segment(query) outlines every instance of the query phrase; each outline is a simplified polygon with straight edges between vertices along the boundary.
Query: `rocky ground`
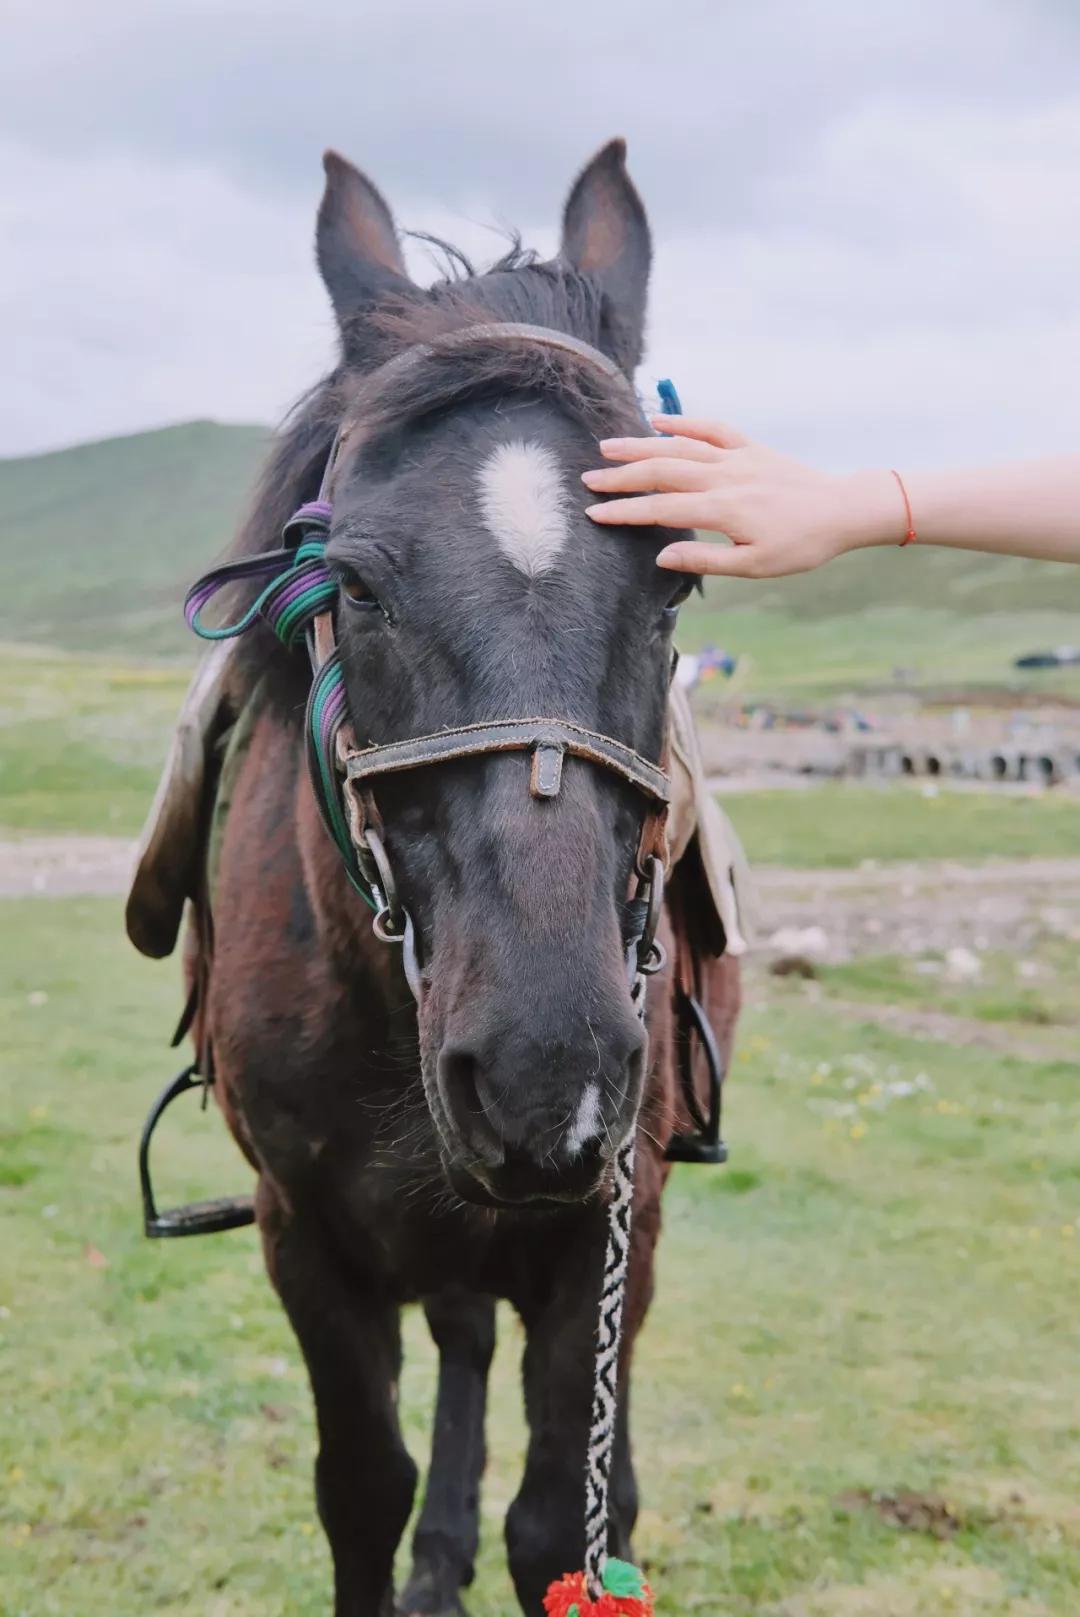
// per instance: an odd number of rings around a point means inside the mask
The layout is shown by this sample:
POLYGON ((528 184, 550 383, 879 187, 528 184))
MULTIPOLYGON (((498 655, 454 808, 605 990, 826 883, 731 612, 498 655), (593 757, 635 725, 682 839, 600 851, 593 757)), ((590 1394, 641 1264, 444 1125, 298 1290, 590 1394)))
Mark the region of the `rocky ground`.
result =
POLYGON ((950 860, 879 864, 868 861, 856 869, 803 871, 760 866, 754 873, 761 911, 760 940, 775 952, 807 953, 820 960, 839 962, 865 955, 948 954, 949 950, 1006 951, 1022 955, 1047 934, 1080 941, 1080 859, 985 860, 974 865, 950 860))

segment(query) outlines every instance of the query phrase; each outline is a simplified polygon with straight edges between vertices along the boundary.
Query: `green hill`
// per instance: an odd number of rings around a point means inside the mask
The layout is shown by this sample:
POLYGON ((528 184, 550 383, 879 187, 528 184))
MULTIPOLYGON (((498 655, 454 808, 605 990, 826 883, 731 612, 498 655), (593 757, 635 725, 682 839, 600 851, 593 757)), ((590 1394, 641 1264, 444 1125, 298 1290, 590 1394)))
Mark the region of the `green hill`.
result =
MULTIPOLYGON (((1065 563, 1047 563, 916 546, 873 549, 848 556, 822 569, 784 579, 759 581, 753 585, 754 605, 779 610, 796 619, 838 617, 872 607, 916 607, 948 610, 962 615, 1071 611, 1080 616, 1080 567, 1065 563)), ((729 585, 724 600, 736 598, 729 585)))
POLYGON ((188 651, 190 638, 179 613, 186 586, 225 549, 250 490, 268 438, 267 428, 200 421, 26 458, 0 460, 0 560, 4 585, 0 600, 0 639, 29 641, 81 650, 163 654, 188 651))
MULTIPOLYGON (((0 559, 5 587, 0 598, 0 639, 127 655, 183 654, 191 649, 179 612, 184 589, 226 546, 250 489, 269 435, 266 428, 203 421, 84 445, 38 457, 0 461, 0 559)), ((743 654, 754 668, 753 686, 760 688, 846 687, 886 677, 897 663, 915 667, 929 678, 1000 680, 1011 676, 1010 659, 1020 650, 1080 638, 1080 569, 913 547, 852 556, 814 573, 780 581, 711 583, 705 600, 687 607, 681 639, 687 648, 712 638, 743 654)))

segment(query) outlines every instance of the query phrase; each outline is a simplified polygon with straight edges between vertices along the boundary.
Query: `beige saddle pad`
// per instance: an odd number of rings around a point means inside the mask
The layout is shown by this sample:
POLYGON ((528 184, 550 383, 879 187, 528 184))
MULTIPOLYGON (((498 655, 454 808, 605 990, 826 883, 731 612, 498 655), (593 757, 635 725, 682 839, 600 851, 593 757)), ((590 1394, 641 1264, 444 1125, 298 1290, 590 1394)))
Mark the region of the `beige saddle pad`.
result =
POLYGON ((745 953, 753 927, 753 896, 749 865, 734 827, 707 786, 705 772, 688 696, 682 686, 673 682, 669 700, 670 768, 672 796, 667 825, 672 866, 678 865, 696 836, 712 903, 724 929, 727 953, 734 955, 745 953))
POLYGON ((201 886, 205 848, 216 797, 220 746, 235 719, 228 696, 229 661, 234 646, 225 641, 216 643, 200 663, 186 694, 166 762, 138 846, 135 871, 126 905, 125 917, 128 936, 141 953, 157 959, 169 955, 175 947, 186 900, 194 898, 201 886))

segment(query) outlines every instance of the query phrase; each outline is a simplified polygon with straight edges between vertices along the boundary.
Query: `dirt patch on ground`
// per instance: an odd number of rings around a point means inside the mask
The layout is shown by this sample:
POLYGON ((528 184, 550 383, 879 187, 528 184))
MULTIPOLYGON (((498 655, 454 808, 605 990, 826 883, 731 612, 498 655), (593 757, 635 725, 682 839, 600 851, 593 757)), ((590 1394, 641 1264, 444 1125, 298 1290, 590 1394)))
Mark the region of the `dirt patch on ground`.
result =
POLYGON ((905 1036, 991 1050, 1026 1060, 1076 1060, 1075 1027, 1022 1025, 1013 1020, 993 1021, 921 1005, 838 996, 814 979, 819 967, 882 955, 950 961, 978 972, 980 955, 1007 954, 1019 964, 1056 940, 1080 941, 1080 859, 992 860, 970 865, 952 861, 865 866, 852 870, 799 871, 764 867, 755 872, 760 912, 758 945, 749 958, 750 996, 766 1000, 776 975, 796 980, 798 991, 843 1018, 878 1025, 905 1036))
POLYGON ((951 860, 865 866, 850 870, 799 871, 761 866, 754 872, 760 910, 759 939, 767 951, 777 934, 787 934, 787 944, 815 928, 825 935, 813 939, 821 960, 835 963, 868 955, 945 953, 960 946, 980 953, 999 950, 1020 955, 1049 935, 1080 940, 1080 859, 991 860, 970 865, 951 860))
POLYGON ((938 1495, 903 1489, 894 1493, 861 1489, 848 1491, 837 1498, 836 1505, 848 1515, 860 1510, 871 1510, 889 1525, 905 1531, 919 1533, 946 1541, 960 1531, 963 1523, 950 1505, 938 1495))
POLYGON ((67 835, 11 837, 0 840, 0 898, 35 896, 118 895, 126 890, 134 860, 135 844, 126 838, 67 835))
POLYGON ((1076 1060, 1077 1036, 1073 1028, 1049 1028, 1045 1030, 1018 1032, 1014 1026, 956 1015, 941 1011, 866 1000, 846 1000, 830 995, 821 999, 828 1011, 852 1020, 875 1025, 908 1037, 962 1046, 979 1047, 1031 1061, 1076 1060))

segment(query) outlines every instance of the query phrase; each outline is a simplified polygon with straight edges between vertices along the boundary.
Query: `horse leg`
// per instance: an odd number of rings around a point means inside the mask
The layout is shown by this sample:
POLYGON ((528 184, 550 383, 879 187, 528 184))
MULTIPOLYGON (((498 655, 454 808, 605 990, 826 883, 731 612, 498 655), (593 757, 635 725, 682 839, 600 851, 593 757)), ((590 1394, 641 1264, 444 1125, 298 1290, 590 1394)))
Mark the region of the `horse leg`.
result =
POLYGON ((319 1234, 296 1220, 278 1220, 259 1207, 268 1267, 306 1359, 315 1402, 319 1442, 315 1471, 318 1511, 333 1554, 336 1617, 393 1617, 393 1558, 410 1513, 417 1473, 401 1439, 396 1404, 401 1358, 398 1308, 359 1285, 339 1267, 319 1234))
POLYGON ((479 1539, 479 1492, 485 1461, 484 1426, 488 1373, 495 1345, 495 1307, 493 1298, 458 1287, 424 1299, 425 1316, 440 1355, 431 1462, 423 1506, 413 1537, 413 1563, 410 1578, 398 1604, 403 1617, 464 1617, 458 1591, 472 1582, 479 1539))
MULTIPOLYGON (((525 1401, 530 1434, 524 1476, 506 1519, 506 1540, 511 1573, 523 1611, 539 1612, 550 1581, 584 1564, 584 1475, 592 1402, 598 1275, 595 1263, 564 1278, 545 1307, 535 1315, 525 1312, 527 1340, 523 1362, 525 1401)), ((610 1552, 626 1557, 637 1510, 637 1491, 630 1457, 628 1409, 629 1340, 625 1340, 620 1376, 620 1400, 611 1481, 610 1552)))

